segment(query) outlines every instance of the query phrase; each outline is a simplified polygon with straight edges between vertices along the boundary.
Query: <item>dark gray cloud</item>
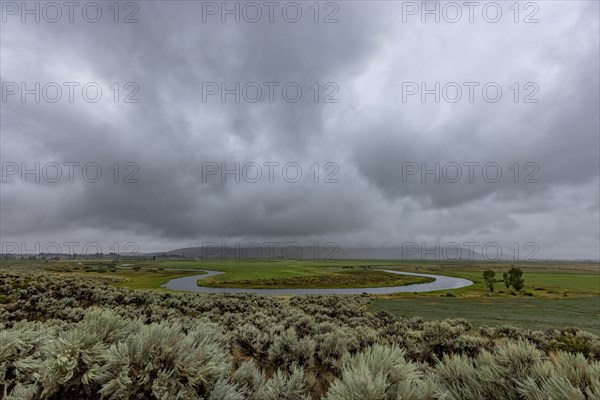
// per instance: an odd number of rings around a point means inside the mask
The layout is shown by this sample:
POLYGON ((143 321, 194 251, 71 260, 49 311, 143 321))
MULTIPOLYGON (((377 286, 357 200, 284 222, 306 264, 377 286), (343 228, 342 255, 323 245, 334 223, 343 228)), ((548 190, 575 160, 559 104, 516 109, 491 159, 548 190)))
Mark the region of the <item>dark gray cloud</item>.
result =
MULTIPOLYGON (((17 174, 1 185, 1 233, 3 241, 135 241, 146 251, 188 246, 202 241, 295 240, 304 243, 335 241, 342 245, 379 246, 407 242, 538 242, 543 257, 599 257, 599 183, 600 167, 598 3, 540 2, 539 24, 514 23, 507 7, 499 24, 486 23, 477 12, 475 23, 420 23, 417 16, 402 23, 402 2, 338 2, 337 24, 314 23, 310 3, 302 3, 303 19, 289 24, 276 12, 274 21, 221 23, 217 15, 202 22, 202 2, 139 2, 138 24, 114 23, 106 2, 102 19, 92 25, 76 14, 75 23, 22 22, 10 14, 2 25, 2 83, 96 82, 104 89, 101 101, 91 104, 77 97, 71 105, 64 97, 58 103, 22 101, 16 95, 1 104, 1 155, 3 163, 97 162, 104 176, 95 184, 76 176, 73 182, 21 182, 17 174), (480 83, 474 101, 421 103, 416 95, 403 102, 402 82, 480 83), (258 83, 264 91, 261 101, 220 102, 217 94, 203 103, 203 82, 258 83), (255 163, 262 165, 263 178, 257 183, 209 176, 204 182, 202 172, 207 163, 255 163), (403 165, 447 166, 455 162, 462 166, 463 177, 456 183, 428 176, 423 184, 419 172, 403 179, 403 165), (498 182, 486 181, 476 166, 474 183, 467 182, 465 162, 498 163, 503 175, 498 182), (111 84, 119 81, 120 99, 130 92, 123 84, 136 82, 138 104, 114 103, 111 84), (480 87, 494 81, 503 89, 502 100, 493 104, 482 99, 480 87), (303 174, 298 183, 289 183, 281 174, 282 164, 297 162, 303 174), (283 100, 281 87, 295 81, 304 91, 296 104, 283 100), (538 84, 537 103, 523 103, 528 81, 538 84), (267 182, 265 162, 278 162, 273 183, 267 182), (270 103, 265 82, 279 82, 270 103), (113 163, 120 163, 119 183, 113 182, 113 163), (122 183, 124 176, 133 171, 138 183, 122 183), (519 82, 519 102, 513 101, 513 83, 519 82), (321 101, 336 90, 337 104, 321 101), (514 183, 514 163, 519 163, 519 182, 514 183), (140 171, 123 168, 126 162, 136 163, 140 171), (319 102, 313 102, 315 81, 319 87, 319 102), (338 182, 322 182, 330 172, 338 182), (537 183, 523 182, 530 172, 537 183), (320 175, 315 183, 315 162, 320 175)), ((320 10, 320 20, 334 9, 320 10)))

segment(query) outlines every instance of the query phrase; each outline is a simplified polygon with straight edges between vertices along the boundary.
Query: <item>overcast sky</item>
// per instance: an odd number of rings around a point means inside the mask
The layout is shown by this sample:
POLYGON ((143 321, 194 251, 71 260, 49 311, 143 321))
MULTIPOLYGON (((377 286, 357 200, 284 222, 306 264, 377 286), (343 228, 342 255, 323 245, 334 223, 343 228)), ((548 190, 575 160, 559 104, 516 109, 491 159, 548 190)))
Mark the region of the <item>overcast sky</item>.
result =
POLYGON ((460 2, 462 15, 441 1, 439 24, 431 14, 422 23, 419 2, 321 2, 317 12, 313 2, 276 3, 271 10, 260 1, 249 6, 239 3, 240 16, 221 14, 222 2, 178 1, 122 3, 117 16, 113 2, 98 2, 102 15, 92 6, 63 7, 60 15, 40 2, 39 24, 16 3, 2 2, 1 61, 2 98, 1 123, 1 239, 2 243, 97 242, 102 244, 136 242, 140 251, 160 251, 210 242, 335 242, 342 246, 395 246, 404 243, 516 243, 522 248, 532 241, 539 246, 538 258, 600 258, 599 10, 597 1, 538 1, 516 13, 511 2, 498 2, 502 13, 496 23, 496 7, 469 9, 460 2), (221 174, 223 167, 233 171, 239 162, 239 173, 221 174))

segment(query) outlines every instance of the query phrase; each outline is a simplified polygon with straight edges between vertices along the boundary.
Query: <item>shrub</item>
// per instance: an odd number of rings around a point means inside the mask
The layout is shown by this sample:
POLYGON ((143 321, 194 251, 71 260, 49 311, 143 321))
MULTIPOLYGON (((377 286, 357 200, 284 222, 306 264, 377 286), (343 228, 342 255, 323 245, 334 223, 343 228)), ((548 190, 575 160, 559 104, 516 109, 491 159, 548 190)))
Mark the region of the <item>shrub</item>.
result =
POLYGON ((36 382, 39 376, 40 370, 39 360, 45 357, 45 348, 53 339, 52 329, 40 323, 25 322, 17 325, 11 330, 0 332, 0 393, 3 393, 6 399, 10 394, 15 398, 26 398, 25 393, 38 393, 36 382))
POLYGON ((212 326, 200 325, 183 336, 181 326, 165 323, 146 325, 137 333, 128 337, 125 341, 112 345, 106 354, 102 367, 95 378, 102 383, 101 395, 113 399, 133 398, 180 399, 190 399, 208 395, 218 382, 228 374, 232 366, 230 358, 225 350, 221 335, 212 326))
POLYGON ((478 399, 502 400, 507 399, 529 399, 533 400, 552 399, 596 399, 600 391, 600 365, 596 362, 590 364, 582 355, 573 355, 565 353, 559 353, 548 359, 532 345, 523 341, 505 343, 494 352, 483 351, 481 355, 474 359, 464 356, 445 356, 435 370, 437 380, 443 391, 447 393, 449 399, 473 400, 478 399))
POLYGON ((279 370, 261 387, 257 391, 254 399, 259 400, 310 400, 310 397, 306 393, 304 370, 300 367, 292 367, 291 372, 287 373, 279 370))
POLYGON ((253 361, 244 361, 239 367, 231 376, 231 381, 239 387, 246 397, 252 399, 256 397, 256 393, 260 391, 267 381, 264 375, 257 367, 253 361))
POLYGON ((73 329, 60 333, 57 339, 50 342, 48 346, 49 354, 41 367, 41 378, 44 396, 56 395, 62 397, 76 396, 89 397, 100 388, 94 378, 97 367, 104 362, 103 356, 109 344, 125 338, 129 334, 138 329, 140 325, 134 321, 122 318, 107 310, 92 309, 73 329))
POLYGON ((348 329, 335 329, 333 331, 321 334, 315 336, 316 350, 316 357, 319 364, 335 371, 339 361, 345 354, 354 353, 360 348, 360 343, 356 336, 348 329))
POLYGON ((409 400, 432 399, 435 391, 435 386, 431 381, 427 380, 415 364, 405 361, 403 350, 396 346, 375 345, 353 356, 346 356, 341 363, 342 378, 333 382, 327 394, 326 400, 403 399, 409 400))
POLYGON ((272 344, 268 351, 268 358, 271 364, 276 368, 279 366, 287 366, 292 367, 296 366, 311 367, 314 362, 314 357, 316 345, 314 340, 310 338, 298 338, 294 329, 289 329, 274 337, 272 344))

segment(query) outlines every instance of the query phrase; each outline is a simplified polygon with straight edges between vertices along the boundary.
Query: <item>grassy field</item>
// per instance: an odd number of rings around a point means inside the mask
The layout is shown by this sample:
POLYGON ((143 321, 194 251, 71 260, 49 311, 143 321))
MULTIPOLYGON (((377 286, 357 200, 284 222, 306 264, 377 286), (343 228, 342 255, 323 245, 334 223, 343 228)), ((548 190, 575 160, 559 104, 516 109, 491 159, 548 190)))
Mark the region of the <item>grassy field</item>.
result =
POLYGON ((132 266, 140 266, 135 269, 129 269, 116 268, 110 260, 76 260, 75 262, 69 261, 53 261, 45 262, 19 261, 15 262, 3 261, 0 266, 12 266, 22 269, 43 269, 50 272, 96 277, 99 276, 116 278, 120 281, 113 285, 117 287, 125 287, 135 289, 153 289, 167 291, 160 286, 172 279, 185 276, 199 275, 203 272, 195 271, 179 271, 167 270, 161 267, 153 268, 147 268, 147 263, 123 263, 132 266))
MULTIPOLYGON (((524 273, 525 287, 521 292, 525 294, 530 294, 536 297, 558 297, 600 295, 600 265, 596 264, 564 263, 527 263, 517 264, 495 263, 486 264, 474 263, 472 264, 450 265, 402 266, 391 268, 405 271, 437 274, 464 278, 473 281, 474 285, 450 291, 454 294, 468 297, 495 296, 512 296, 512 289, 507 289, 502 281, 502 274, 513 266, 520 268, 524 273), (490 293, 482 278, 483 270, 495 270, 497 281, 494 292, 490 293)), ((439 296, 436 292, 419 294, 422 296, 439 296)))
POLYGON ((51 269, 58 271, 81 273, 104 273, 108 276, 122 277, 128 280, 118 285, 134 288, 158 288, 169 280, 176 277, 202 274, 196 271, 188 273, 184 270, 209 270, 224 271, 224 274, 199 281, 203 286, 241 288, 245 287, 260 288, 333 288, 398 286, 428 282, 432 279, 426 278, 395 275, 367 268, 374 265, 390 265, 389 262, 355 261, 318 262, 310 261, 273 261, 251 262, 199 261, 161 261, 155 262, 125 261, 116 265, 139 268, 137 271, 132 269, 125 270, 113 268, 107 260, 83 261, 70 262, 59 262, 49 263, 51 269))
POLYGON ((189 272, 162 270, 164 271, 157 270, 153 272, 145 271, 124 270, 120 270, 115 273, 109 273, 111 275, 126 279, 125 281, 115 284, 118 287, 126 287, 136 289, 148 289, 146 288, 165 290, 167 290, 160 287, 172 279, 184 276, 189 276, 201 274, 200 272, 189 272))
POLYGON ((376 270, 349 269, 335 268, 329 268, 322 270, 319 274, 278 278, 264 278, 245 280, 219 279, 222 275, 205 279, 199 280, 197 285, 219 287, 244 288, 352 288, 384 287, 399 286, 423 283, 434 281, 434 279, 422 277, 395 275, 376 270))
POLYGON ((508 270, 513 265, 503 263, 414 266, 397 269, 461 277, 473 281, 475 285, 450 291, 413 294, 401 294, 379 298, 370 306, 369 311, 386 310, 402 316, 418 316, 428 320, 451 318, 465 318, 477 327, 483 325, 509 325, 531 329, 545 330, 572 326, 600 334, 600 269, 598 264, 574 263, 526 263, 514 265, 524 270, 525 288, 518 293, 506 288, 503 282, 497 282, 493 293, 485 286, 482 276, 483 271, 487 269, 496 271, 496 280, 501 280, 503 272, 508 270))
MULTIPOLYGON (((553 297, 600 295, 600 265, 589 263, 532 262, 514 264, 510 263, 460 262, 438 264, 422 261, 360 260, 298 261, 248 262, 217 261, 165 261, 154 264, 163 268, 202 269, 223 271, 227 273, 203 281, 202 285, 233 287, 318 287, 335 284, 335 278, 339 279, 339 287, 389 286, 390 275, 371 270, 378 266, 410 272, 439 274, 464 278, 473 281, 475 285, 450 291, 456 295, 478 297, 491 295, 483 282, 482 272, 487 269, 495 270, 497 279, 501 280, 503 272, 514 266, 524 270, 526 286, 522 292, 531 294, 536 297, 553 297), (358 276, 362 273, 364 278, 362 284, 358 276), (356 279, 348 277, 355 273, 356 279)), ((493 296, 512 296, 511 291, 505 288, 503 282, 497 282, 493 296)), ((440 292, 430 292, 419 296, 439 296, 440 292)), ((414 296, 410 292, 399 296, 414 296)))
MULTIPOLYGON (((113 269, 109 260, 83 260, 74 262, 51 262, 43 265, 54 270, 95 273, 100 272, 128 279, 120 285, 136 288, 155 288, 175 277, 201 273, 199 272, 186 273, 182 270, 218 270, 226 273, 201 281, 202 285, 218 287, 247 287, 270 288, 291 287, 296 288, 315 287, 370 287, 400 285, 423 282, 420 278, 396 276, 376 271, 376 266, 410 272, 439 274, 464 278, 475 282, 472 286, 449 291, 454 295, 464 297, 487 297, 491 296, 510 297, 515 295, 500 282, 496 283, 495 293, 490 293, 482 280, 482 272, 487 269, 495 270, 498 281, 502 279, 502 273, 513 266, 521 268, 524 272, 526 287, 517 295, 549 298, 600 295, 600 265, 591 263, 561 262, 498 263, 482 262, 454 262, 436 263, 424 261, 364 260, 334 260, 326 261, 296 260, 241 262, 216 260, 200 261, 122 261, 116 265, 140 268, 140 271, 113 269), (168 269, 180 269, 183 271, 172 271, 168 269)), ((440 296, 440 291, 420 294, 407 293, 396 295, 400 297, 440 296)))
POLYGON ((428 320, 460 318, 465 318, 477 327, 483 325, 508 325, 537 330, 544 330, 557 328, 576 327, 600 335, 600 297, 595 296, 566 299, 530 298, 412 298, 377 299, 367 310, 374 311, 386 310, 398 315, 410 317, 418 316, 428 320))
POLYGON ((600 265, 589 263, 561 262, 534 262, 513 264, 524 271, 525 288, 518 293, 506 288, 500 280, 492 293, 485 287, 481 273, 488 269, 494 270, 499 281, 502 277, 502 273, 512 267, 512 263, 489 263, 475 262, 437 263, 418 261, 362 260, 336 260, 324 262, 308 261, 244 262, 220 261, 122 261, 118 265, 126 265, 140 270, 114 269, 108 260, 70 262, 46 262, 43 267, 58 271, 80 274, 111 276, 124 280, 115 285, 137 289, 151 289, 166 290, 159 287, 173 278, 200 274, 197 269, 225 271, 225 273, 201 282, 205 285, 229 287, 360 287, 410 284, 412 278, 395 276, 377 271, 373 267, 383 266, 402 271, 428 273, 460 277, 473 281, 474 285, 465 288, 424 293, 404 293, 378 297, 370 307, 370 311, 386 310, 404 316, 420 316, 426 319, 465 318, 476 326, 505 324, 534 329, 573 326, 600 334, 600 265))

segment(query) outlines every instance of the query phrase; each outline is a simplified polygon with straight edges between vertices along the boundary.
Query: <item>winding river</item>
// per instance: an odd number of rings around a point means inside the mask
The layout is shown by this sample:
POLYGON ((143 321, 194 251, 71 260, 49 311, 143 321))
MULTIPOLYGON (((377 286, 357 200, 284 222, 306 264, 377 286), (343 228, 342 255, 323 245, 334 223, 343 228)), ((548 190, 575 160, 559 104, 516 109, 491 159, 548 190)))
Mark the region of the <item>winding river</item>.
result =
POLYGON ((439 275, 423 274, 388 270, 383 271, 394 274, 433 278, 433 282, 391 287, 361 288, 296 288, 274 289, 242 288, 225 288, 198 286, 196 281, 225 273, 220 271, 205 271, 207 274, 183 277, 172 279, 161 287, 173 290, 206 293, 253 293, 267 295, 312 295, 353 294, 389 294, 405 292, 427 292, 441 290, 455 289, 473 285, 472 281, 465 279, 439 275))

